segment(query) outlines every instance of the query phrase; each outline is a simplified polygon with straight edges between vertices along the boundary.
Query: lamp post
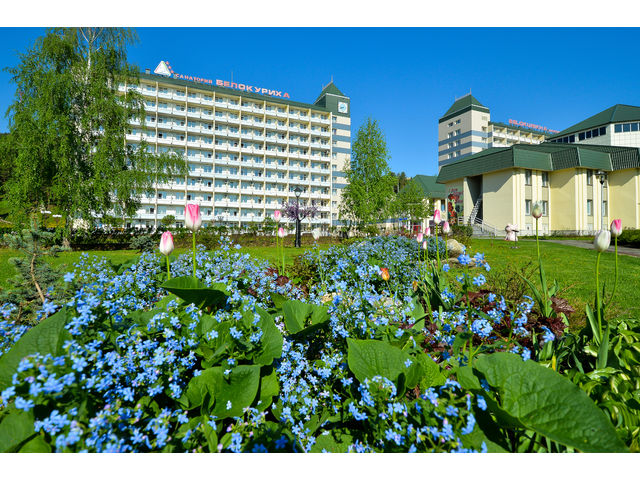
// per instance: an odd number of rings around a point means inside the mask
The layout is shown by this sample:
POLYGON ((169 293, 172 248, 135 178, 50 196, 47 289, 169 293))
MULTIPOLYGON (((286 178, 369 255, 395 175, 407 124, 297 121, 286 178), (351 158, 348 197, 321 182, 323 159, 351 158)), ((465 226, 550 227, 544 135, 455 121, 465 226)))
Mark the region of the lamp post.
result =
POLYGON ((295 247, 298 248, 301 246, 300 229, 299 205, 299 199, 302 191, 297 185, 294 191, 296 198, 296 228, 295 243, 295 247))
POLYGON ((604 196, 603 191, 605 180, 606 182, 607 175, 604 171, 600 170, 597 173, 598 178, 601 185, 601 230, 604 230, 604 196))

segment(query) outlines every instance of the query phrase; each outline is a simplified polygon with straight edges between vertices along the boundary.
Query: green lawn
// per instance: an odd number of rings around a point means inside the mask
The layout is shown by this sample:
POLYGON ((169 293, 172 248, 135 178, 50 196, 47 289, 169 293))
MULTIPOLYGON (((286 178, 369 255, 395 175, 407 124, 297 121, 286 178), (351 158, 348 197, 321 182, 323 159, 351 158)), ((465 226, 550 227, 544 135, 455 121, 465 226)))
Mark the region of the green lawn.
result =
MULTIPOLYGON (((584 318, 584 309, 587 302, 593 303, 595 292, 594 276, 596 255, 596 251, 540 241, 540 249, 543 263, 549 282, 556 278, 560 285, 559 296, 567 299, 577 312, 572 319, 573 324, 579 324, 584 318)), ((517 271, 531 262, 536 263, 536 242, 527 240, 518 242, 518 249, 512 249, 513 243, 498 239, 474 239, 470 248, 471 255, 477 252, 484 253, 487 261, 492 268, 491 272, 485 274, 489 282, 496 281, 499 275, 509 271, 517 271)), ((615 298, 607 315, 640 317, 640 258, 619 255, 620 278, 615 298)), ((274 266, 280 265, 281 260, 280 251, 273 246, 268 247, 247 247, 240 250, 260 259, 264 259, 274 266)), ((601 257, 600 268, 601 281, 607 280, 607 293, 611 293, 614 277, 614 257, 612 253, 604 252, 601 257)), ((16 253, 5 249, 0 251, 0 287, 7 287, 6 278, 15 275, 14 268, 6 261, 16 253)), ((121 263, 136 256, 136 251, 115 251, 105 252, 95 251, 88 254, 108 257, 114 263, 121 263)), ((57 258, 51 259, 52 264, 57 265, 65 264, 70 271, 82 252, 64 252, 57 258)), ((294 256, 312 247, 304 247, 299 250, 292 247, 285 247, 285 260, 288 265, 292 264, 294 256)), ((539 285, 539 276, 535 271, 531 277, 533 282, 539 285)), ((185 253, 186 248, 175 249, 175 254, 185 253)), ((329 247, 322 245, 322 249, 329 247)))
MULTIPOLYGON (((557 296, 567 299, 577 311, 572 322, 581 322, 584 318, 585 306, 587 302, 593 304, 595 296, 595 277, 596 251, 582 248, 540 241, 540 251, 547 280, 550 285, 556 278, 560 286, 560 290, 557 296)), ((477 252, 484 253, 487 261, 492 268, 487 276, 490 282, 496 275, 509 269, 517 271, 531 262, 537 266, 536 240, 518 241, 518 249, 512 249, 513 243, 498 239, 474 239, 470 247, 471 255, 477 252)), ((640 258, 619 254, 619 277, 616 295, 606 315, 640 317, 640 258)), ((600 289, 604 280, 607 286, 607 299, 613 287, 615 267, 615 255, 605 251, 600 258, 600 289)), ((536 271, 530 278, 539 287, 539 275, 536 271)))

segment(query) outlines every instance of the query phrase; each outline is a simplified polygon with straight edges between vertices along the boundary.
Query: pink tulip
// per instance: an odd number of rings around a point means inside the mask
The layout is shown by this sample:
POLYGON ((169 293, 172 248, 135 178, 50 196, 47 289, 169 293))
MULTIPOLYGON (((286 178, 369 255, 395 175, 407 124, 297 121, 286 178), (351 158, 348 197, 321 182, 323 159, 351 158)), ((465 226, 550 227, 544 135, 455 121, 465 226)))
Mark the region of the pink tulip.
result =
POLYGON ((430 227, 427 227, 425 230, 425 231, 424 235, 428 237, 431 235, 430 227))
POLYGON ((427 240, 424 240, 422 244, 422 248, 423 250, 427 250, 427 240))
POLYGON ((612 221, 611 226, 611 236, 615 238, 619 236, 622 232, 621 223, 621 219, 616 219, 612 221))
POLYGON ((202 221, 200 213, 199 205, 195 204, 187 204, 186 207, 185 223, 185 227, 195 233, 199 229, 202 224, 202 221))
POLYGON ((596 233, 595 237, 594 242, 595 249, 599 252, 604 252, 609 248, 611 239, 611 233, 607 230, 601 230, 596 233))
POLYGON ((539 219, 543 214, 543 206, 541 202, 535 202, 533 205, 532 212, 532 216, 537 219, 539 219))
POLYGON ((437 226, 441 221, 441 215, 440 210, 435 210, 433 218, 434 218, 434 222, 437 226))
POLYGON ((173 252, 174 248, 174 243, 172 233, 166 230, 162 235, 159 248, 160 251, 163 255, 168 256, 173 252))
POLYGON ((446 220, 443 225, 443 233, 446 234, 450 233, 451 229, 449 224, 446 220))
POLYGON ((423 233, 418 233, 417 238, 416 237, 417 242, 422 242, 423 240, 423 233))
POLYGON ((275 210, 274 213, 274 219, 276 222, 277 223, 280 221, 281 217, 281 212, 279 210, 275 210))
POLYGON ((283 227, 280 227, 278 230, 278 235, 280 238, 284 238, 286 234, 283 227))

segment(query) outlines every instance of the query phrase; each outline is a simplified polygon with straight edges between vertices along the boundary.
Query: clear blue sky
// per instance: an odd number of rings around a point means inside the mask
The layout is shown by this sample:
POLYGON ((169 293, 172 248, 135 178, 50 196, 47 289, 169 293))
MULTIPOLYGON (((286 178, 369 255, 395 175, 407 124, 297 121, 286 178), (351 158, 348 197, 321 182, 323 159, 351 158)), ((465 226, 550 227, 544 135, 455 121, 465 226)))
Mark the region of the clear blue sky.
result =
MULTIPOLYGON (((638 47, 640 43, 640 30, 636 28, 185 28, 138 28, 140 43, 129 50, 129 59, 140 67, 154 69, 161 60, 168 60, 175 72, 214 79, 230 80, 233 71, 233 81, 288 92, 292 100, 313 103, 322 89, 331 79, 351 100, 352 136, 368 115, 377 119, 384 131, 391 156, 390 166, 393 172, 404 171, 408 175, 437 173, 437 121, 458 97, 471 91, 480 102, 491 109, 491 120, 505 122, 514 119, 562 130, 617 103, 640 106, 638 47)), ((13 66, 19 63, 14 51, 22 51, 45 31, 40 28, 17 28, 1 27, 0 32, 0 65, 13 66)), ((0 132, 9 131, 4 115, 16 92, 8 73, 0 71, 0 132)))

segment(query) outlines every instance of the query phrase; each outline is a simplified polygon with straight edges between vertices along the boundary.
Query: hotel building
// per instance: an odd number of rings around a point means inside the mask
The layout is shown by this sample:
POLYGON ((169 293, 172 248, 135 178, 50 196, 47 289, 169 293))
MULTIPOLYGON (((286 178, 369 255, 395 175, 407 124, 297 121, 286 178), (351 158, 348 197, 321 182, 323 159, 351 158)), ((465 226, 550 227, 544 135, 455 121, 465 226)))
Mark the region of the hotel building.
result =
POLYGON ((438 132, 438 161, 439 171, 443 166, 482 151, 492 148, 504 148, 519 144, 532 145, 538 145, 556 131, 540 126, 513 120, 509 120, 509 124, 491 121, 490 110, 469 93, 457 99, 444 115, 439 119, 438 132))
MULTIPOLYGON (((204 79, 175 73, 167 62, 161 62, 153 73, 148 70, 140 76, 140 84, 134 87, 144 97, 146 113, 146 129, 142 129, 139 119, 131 122, 131 128, 127 135, 127 143, 135 144, 144 139, 154 152, 175 152, 183 156, 188 166, 188 176, 176 177, 168 184, 156 185, 153 197, 143 196, 141 210, 128 222, 135 227, 155 227, 165 215, 174 215, 178 226, 183 224, 186 203, 199 203, 204 224, 243 227, 262 222, 285 202, 296 200, 295 189, 301 189, 300 203, 314 202, 320 208, 314 220, 303 220, 303 226, 318 227, 325 231, 333 224, 337 224, 341 189, 345 186, 341 171, 351 149, 350 100, 331 81, 312 104, 289 100, 289 93, 227 81, 204 79)), ((122 85, 122 91, 132 87, 122 85)))
POLYGON ((519 143, 507 148, 491 148, 442 166, 437 180, 446 187, 448 221, 475 225, 487 233, 502 234, 507 223, 518 224, 522 235, 535 233, 535 220, 532 215, 533 202, 542 202, 543 214, 538 222, 539 232, 566 231, 588 234, 600 229, 607 229, 612 219, 621 219, 624 228, 640 228, 640 131, 640 107, 616 105, 552 136, 543 144, 536 145, 519 143))

